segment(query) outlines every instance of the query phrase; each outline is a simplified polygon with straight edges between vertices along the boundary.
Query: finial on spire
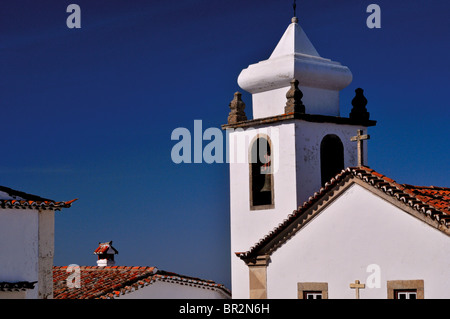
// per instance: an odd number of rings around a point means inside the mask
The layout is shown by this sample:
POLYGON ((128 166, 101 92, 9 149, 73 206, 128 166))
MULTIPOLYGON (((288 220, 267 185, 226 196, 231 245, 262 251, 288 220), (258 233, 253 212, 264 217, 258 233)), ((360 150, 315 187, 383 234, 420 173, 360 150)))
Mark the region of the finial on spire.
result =
POLYGON ((292 19, 291 20, 292 23, 298 23, 298 18, 296 16, 296 0, 294 0, 293 4, 293 8, 294 14, 292 19))
POLYGON ((239 92, 235 92, 233 100, 229 103, 230 111, 228 118, 228 124, 232 124, 243 121, 246 121, 247 119, 244 109, 245 109, 245 104, 242 100, 241 98, 242 94, 239 92))
POLYGON ((366 106, 368 102, 364 95, 364 90, 358 87, 355 91, 355 96, 352 102, 353 107, 350 114, 350 118, 358 120, 362 120, 366 121, 369 120, 370 113, 367 110, 366 106))

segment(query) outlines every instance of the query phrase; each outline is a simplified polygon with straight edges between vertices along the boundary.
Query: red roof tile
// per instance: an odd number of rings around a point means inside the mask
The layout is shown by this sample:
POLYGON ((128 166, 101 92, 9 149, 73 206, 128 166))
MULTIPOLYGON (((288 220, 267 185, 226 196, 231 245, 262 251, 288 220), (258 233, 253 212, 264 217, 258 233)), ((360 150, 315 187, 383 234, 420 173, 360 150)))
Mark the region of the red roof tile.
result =
POLYGON ((403 184, 404 187, 419 200, 444 212, 450 215, 450 188, 439 187, 431 186, 418 186, 403 184))
POLYGON ((58 210, 62 208, 69 208, 73 202, 74 202, 78 199, 74 199, 69 201, 64 201, 56 202, 56 201, 20 191, 14 190, 8 187, 0 186, 0 192, 3 192, 2 197, 0 197, 0 208, 30 208, 53 209, 58 210))
POLYGON ((103 254, 107 252, 110 248, 114 251, 115 254, 118 254, 118 252, 112 245, 112 241, 104 243, 99 243, 99 246, 95 249, 94 254, 103 254))
POLYGON ((109 299, 138 289, 151 284, 157 281, 162 281, 185 285, 189 285, 209 289, 219 289, 227 295, 231 295, 229 290, 224 286, 209 280, 204 280, 197 278, 185 276, 160 270, 154 267, 140 267, 114 266, 110 267, 84 266, 80 266, 80 288, 69 288, 66 281, 71 272, 67 272, 67 266, 55 267, 53 269, 54 299, 109 299))

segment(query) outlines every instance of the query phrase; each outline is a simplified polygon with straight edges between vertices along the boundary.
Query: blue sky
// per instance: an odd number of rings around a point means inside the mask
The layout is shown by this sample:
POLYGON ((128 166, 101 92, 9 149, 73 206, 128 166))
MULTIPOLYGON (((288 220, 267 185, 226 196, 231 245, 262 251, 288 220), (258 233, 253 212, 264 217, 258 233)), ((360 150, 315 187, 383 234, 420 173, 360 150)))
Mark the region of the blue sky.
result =
MULTIPOLYGON (((268 58, 290 22, 292 15, 292 1, 269 0, 227 1, 204 0, 162 1, 72 0, 34 1, 17 0, 0 2, 0 97, 3 145, 0 166, 0 185, 58 200, 79 199, 72 208, 56 213, 55 244, 55 265, 95 265, 94 249, 98 243, 112 240, 119 251, 117 264, 131 266, 155 266, 166 270, 213 280, 230 286, 229 213, 228 164, 173 164, 170 154, 175 142, 170 139, 174 128, 184 127, 192 131, 196 119, 202 120, 203 128, 218 127, 226 122, 233 93, 239 89, 236 80, 241 70, 251 64, 268 58), (81 29, 67 29, 67 5, 77 3, 81 9, 81 29)), ((341 116, 348 116, 355 88, 362 87, 369 102, 367 107, 377 126, 369 129, 369 166, 401 183, 429 186, 449 186, 449 76, 450 3, 441 0, 381 1, 346 1, 317 0, 297 2, 299 22, 320 54, 348 66, 353 74, 353 83, 341 92, 341 116), (373 2, 381 7, 381 29, 368 29, 366 8, 373 2)), ((251 98, 244 92, 247 116, 251 118, 251 98)))

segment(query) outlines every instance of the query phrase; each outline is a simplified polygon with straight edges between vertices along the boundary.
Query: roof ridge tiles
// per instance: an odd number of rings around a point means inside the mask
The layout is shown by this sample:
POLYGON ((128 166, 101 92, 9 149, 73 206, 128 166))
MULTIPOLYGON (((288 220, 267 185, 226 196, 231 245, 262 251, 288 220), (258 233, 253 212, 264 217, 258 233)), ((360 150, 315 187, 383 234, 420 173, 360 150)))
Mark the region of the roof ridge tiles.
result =
POLYGON ((419 188, 431 189, 444 190, 450 190, 450 187, 434 186, 436 185, 426 186, 417 185, 407 184, 401 184, 408 187, 419 188))

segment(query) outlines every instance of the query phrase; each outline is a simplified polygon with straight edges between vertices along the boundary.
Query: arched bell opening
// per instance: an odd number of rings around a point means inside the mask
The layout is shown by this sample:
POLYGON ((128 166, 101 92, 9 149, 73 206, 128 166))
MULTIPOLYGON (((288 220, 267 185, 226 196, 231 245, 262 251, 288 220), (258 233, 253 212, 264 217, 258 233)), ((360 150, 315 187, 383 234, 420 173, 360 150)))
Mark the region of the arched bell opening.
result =
POLYGON ((322 187, 335 176, 344 169, 344 149, 343 144, 339 137, 333 134, 329 134, 324 137, 321 143, 320 148, 320 154, 321 176, 321 183, 322 187))
POLYGON ((269 209, 274 207, 274 189, 273 166, 273 160, 270 140, 268 136, 259 136, 251 143, 250 150, 250 209, 252 210, 269 209))

